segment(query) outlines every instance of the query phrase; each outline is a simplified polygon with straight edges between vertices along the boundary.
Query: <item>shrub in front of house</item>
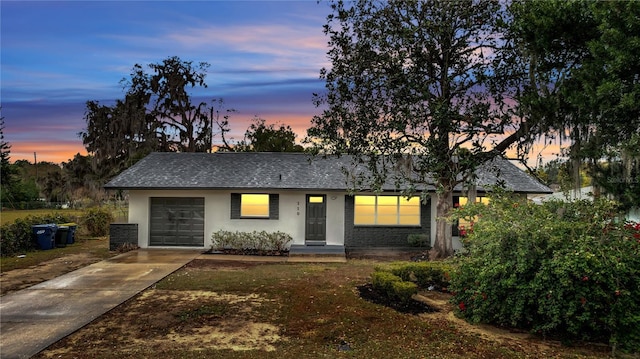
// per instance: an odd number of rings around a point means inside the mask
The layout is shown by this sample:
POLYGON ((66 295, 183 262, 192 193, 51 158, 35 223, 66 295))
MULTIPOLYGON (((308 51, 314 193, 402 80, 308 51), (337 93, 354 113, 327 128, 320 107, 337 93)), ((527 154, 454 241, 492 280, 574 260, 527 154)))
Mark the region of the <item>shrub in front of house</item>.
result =
POLYGON ((418 292, 418 287, 414 282, 405 281, 401 278, 387 271, 374 271, 371 276, 372 284, 372 288, 377 292, 385 296, 387 300, 403 305, 410 302, 412 298, 412 296, 418 292))
POLYGON ((407 305, 412 299, 413 295, 417 294, 421 290, 446 290, 449 284, 449 274, 452 270, 450 264, 443 262, 395 262, 388 264, 376 266, 371 276, 371 285, 372 289, 381 295, 387 300, 402 306, 407 305))
POLYGON ((394 262, 389 264, 377 266, 375 271, 387 271, 401 278, 402 280, 416 283, 419 288, 426 290, 430 288, 445 289, 449 286, 449 276, 453 269, 450 264, 443 262, 394 262))
POLYGON ((525 329, 537 334, 568 340, 602 341, 628 351, 640 351, 640 237, 640 231, 636 232, 635 225, 619 220, 615 204, 606 200, 547 203, 540 205, 514 200, 505 193, 494 197, 488 206, 472 205, 456 210, 456 218, 476 218, 473 231, 463 240, 468 253, 459 258, 459 266, 452 276, 450 289, 454 294, 453 301, 459 309, 459 315, 470 321, 525 329))
POLYGON ((77 217, 59 213, 51 213, 53 214, 35 216, 31 215, 23 218, 18 218, 12 223, 3 224, 0 228, 0 256, 10 256, 36 250, 37 246, 33 233, 32 226, 35 225, 53 223, 65 223, 77 221, 77 217))
POLYGON ((422 233, 412 233, 407 236, 407 242, 410 246, 414 247, 418 247, 422 248, 427 251, 431 249, 431 246, 430 239, 429 235, 422 233))
POLYGON ((99 237, 106 236, 109 232, 110 224, 114 221, 114 217, 111 211, 106 208, 96 207, 88 209, 84 212, 80 220, 81 225, 85 228, 90 236, 95 237, 99 237))
POLYGON ((254 231, 253 232, 229 231, 221 230, 213 233, 211 238, 212 242, 211 249, 215 251, 235 251, 246 254, 265 254, 269 253, 278 254, 282 254, 288 250, 288 244, 292 241, 292 237, 285 233, 277 231, 278 232, 254 231))

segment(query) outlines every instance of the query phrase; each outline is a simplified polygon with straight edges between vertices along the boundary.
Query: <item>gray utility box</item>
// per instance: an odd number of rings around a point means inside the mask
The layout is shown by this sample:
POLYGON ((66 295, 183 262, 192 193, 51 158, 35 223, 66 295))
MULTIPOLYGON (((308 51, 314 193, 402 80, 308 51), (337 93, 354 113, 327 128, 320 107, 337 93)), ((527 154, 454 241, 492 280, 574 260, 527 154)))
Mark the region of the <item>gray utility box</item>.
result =
POLYGON ((128 244, 136 246, 138 245, 138 223, 112 223, 110 226, 110 241, 109 245, 111 252, 116 250, 123 245, 128 244))

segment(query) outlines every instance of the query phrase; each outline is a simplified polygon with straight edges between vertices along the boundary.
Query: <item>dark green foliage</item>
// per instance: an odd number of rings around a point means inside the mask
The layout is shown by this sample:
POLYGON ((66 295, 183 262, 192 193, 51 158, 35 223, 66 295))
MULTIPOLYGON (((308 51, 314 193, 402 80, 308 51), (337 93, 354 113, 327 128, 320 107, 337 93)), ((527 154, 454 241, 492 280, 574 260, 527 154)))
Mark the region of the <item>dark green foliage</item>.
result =
MULTIPOLYGON (((2 164, 1 173, 0 200, 3 207, 14 208, 23 208, 27 206, 26 202, 33 202, 38 200, 39 192, 35 176, 28 171, 32 165, 27 161, 23 160, 19 160, 12 164, 9 163, 10 155, 10 145, 4 141, 3 130, 4 132, 4 121, 0 122, 0 149, 2 164)), ((51 163, 41 163, 46 166, 51 163)))
POLYGON ((377 266, 371 276, 373 289, 387 297, 390 301, 399 303, 402 305, 409 303, 413 295, 418 293, 419 290, 425 290, 437 288, 444 289, 449 286, 449 273, 453 270, 449 264, 442 262, 395 262, 390 264, 377 266))
POLYGON ((376 270, 387 271, 401 278, 402 280, 415 282, 421 289, 426 289, 432 286, 443 288, 447 288, 449 285, 449 276, 453 269, 449 264, 437 261, 439 262, 396 262, 386 266, 376 267, 376 270))
POLYGON ((414 234, 409 234, 407 238, 407 241, 410 246, 417 247, 421 247, 427 250, 431 249, 430 238, 431 237, 427 234, 420 234, 412 233, 414 234))
POLYGON ((513 200, 507 195, 494 196, 488 206, 471 205, 457 211, 456 216, 467 218, 478 216, 474 228, 464 243, 468 253, 460 259, 459 268, 452 277, 450 289, 454 294, 454 302, 459 305, 460 315, 471 321, 525 329, 538 334, 555 336, 570 340, 603 341, 627 350, 640 350, 640 232, 639 227, 618 220, 616 207, 612 202, 604 201, 550 202, 538 205, 513 200))
POLYGON ((13 170, 10 164, 10 150, 11 146, 4 139, 4 128, 5 130, 4 117, 0 116, 0 185, 2 188, 4 198, 4 191, 5 187, 10 186, 13 181, 13 170))
POLYGON ((386 265, 376 266, 376 271, 383 272, 389 272, 405 281, 415 282, 420 289, 427 289, 430 287, 447 288, 449 284, 450 273, 453 271, 453 267, 446 262, 437 261, 433 262, 396 262, 386 265))
POLYGON ((603 190, 602 192, 613 195, 615 199, 619 201, 623 209, 628 210, 634 207, 640 206, 640 133, 631 137, 631 139, 608 152, 606 162, 591 162, 590 167, 594 184, 603 190))
POLYGON ((607 193, 611 194, 630 208, 629 196, 637 200, 637 172, 639 155, 637 151, 640 132, 640 85, 638 78, 640 68, 640 1, 565 1, 561 0, 539 1, 520 0, 509 3, 510 20, 504 30, 510 46, 504 48, 514 56, 505 64, 503 76, 516 79, 512 86, 520 115, 530 122, 541 124, 526 130, 542 133, 549 139, 555 136, 570 139, 570 145, 565 152, 574 163, 576 183, 579 174, 577 170, 581 163, 586 163, 597 184, 607 193), (637 169, 635 175, 628 173, 631 168, 637 169), (620 167, 628 169, 626 174, 620 167))
POLYGON ((63 223, 76 222, 79 218, 58 213, 54 213, 46 216, 31 216, 17 219, 12 223, 5 224, 0 227, 0 252, 1 256, 9 256, 26 253, 37 249, 35 239, 33 235, 32 226, 34 225, 54 223, 57 224, 63 223))
POLYGON ((373 289, 380 293, 383 293, 390 301, 399 303, 400 305, 408 303, 411 299, 412 296, 418 292, 418 287, 415 283, 406 281, 399 277, 389 272, 383 271, 376 271, 371 275, 372 285, 373 289))
POLYGON ((81 219, 81 225, 85 227, 88 232, 89 236, 97 237, 106 236, 109 232, 109 228, 110 224, 114 221, 113 215, 110 210, 103 208, 95 207, 97 208, 91 208, 85 211, 81 219))
POLYGON ((303 152, 303 147, 295 143, 296 135, 290 127, 282 124, 277 129, 274 124, 266 125, 265 120, 260 118, 255 118, 245 133, 245 139, 233 147, 232 151, 245 152, 303 152))

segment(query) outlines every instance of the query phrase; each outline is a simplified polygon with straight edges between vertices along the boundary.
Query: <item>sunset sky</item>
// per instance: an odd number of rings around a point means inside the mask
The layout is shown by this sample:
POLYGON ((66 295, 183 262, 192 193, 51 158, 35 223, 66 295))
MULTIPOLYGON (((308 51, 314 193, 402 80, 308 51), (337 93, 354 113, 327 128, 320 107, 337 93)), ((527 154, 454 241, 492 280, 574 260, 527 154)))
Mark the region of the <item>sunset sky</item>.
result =
POLYGON ((255 116, 263 117, 269 123, 279 122, 290 125, 301 137, 309 126, 311 117, 318 112, 312 103, 312 94, 323 90, 323 84, 319 79, 319 71, 326 63, 327 42, 321 29, 329 9, 326 3, 318 4, 315 0, 295 1, 3 1, 1 5, 1 92, 2 114, 5 118, 5 138, 11 145, 11 159, 33 159, 33 152, 37 152, 38 161, 63 162, 78 152, 86 153, 77 133, 85 128, 84 114, 86 101, 95 99, 107 105, 124 96, 119 81, 128 75, 134 64, 157 63, 170 56, 178 56, 184 60, 211 64, 207 77, 208 88, 204 95, 208 98, 223 98, 227 107, 237 110, 231 119, 235 137, 242 136, 250 120, 255 116))
MULTIPOLYGON (((303 137, 313 115, 319 113, 312 103, 312 94, 323 91, 323 83, 319 78, 320 69, 329 65, 326 58, 327 40, 322 32, 329 9, 327 3, 314 0, 284 1, 12 1, 2 0, 1 7, 1 91, 2 115, 5 119, 5 140, 11 144, 11 160, 25 159, 32 161, 36 151, 38 161, 64 162, 77 153, 87 154, 77 133, 85 129, 84 113, 86 101, 95 100, 107 105, 124 96, 120 80, 128 75, 134 64, 157 63, 170 56, 179 56, 182 60, 211 63, 207 78, 208 88, 204 94, 206 99, 223 98, 227 107, 237 110, 231 119, 234 138, 241 138, 251 119, 256 115, 270 122, 288 124, 299 134, 298 139, 303 137)), ((554 149, 547 149, 544 155, 550 156, 554 149)))

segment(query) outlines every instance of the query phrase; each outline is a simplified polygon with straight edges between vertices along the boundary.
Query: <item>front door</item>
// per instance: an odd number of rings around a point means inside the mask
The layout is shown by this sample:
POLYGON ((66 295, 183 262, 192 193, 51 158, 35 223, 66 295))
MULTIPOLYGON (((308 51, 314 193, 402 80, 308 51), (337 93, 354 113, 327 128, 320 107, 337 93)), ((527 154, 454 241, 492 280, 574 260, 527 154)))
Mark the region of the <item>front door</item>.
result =
POLYGON ((326 245, 326 195, 306 195, 306 219, 305 242, 308 245, 326 245))

